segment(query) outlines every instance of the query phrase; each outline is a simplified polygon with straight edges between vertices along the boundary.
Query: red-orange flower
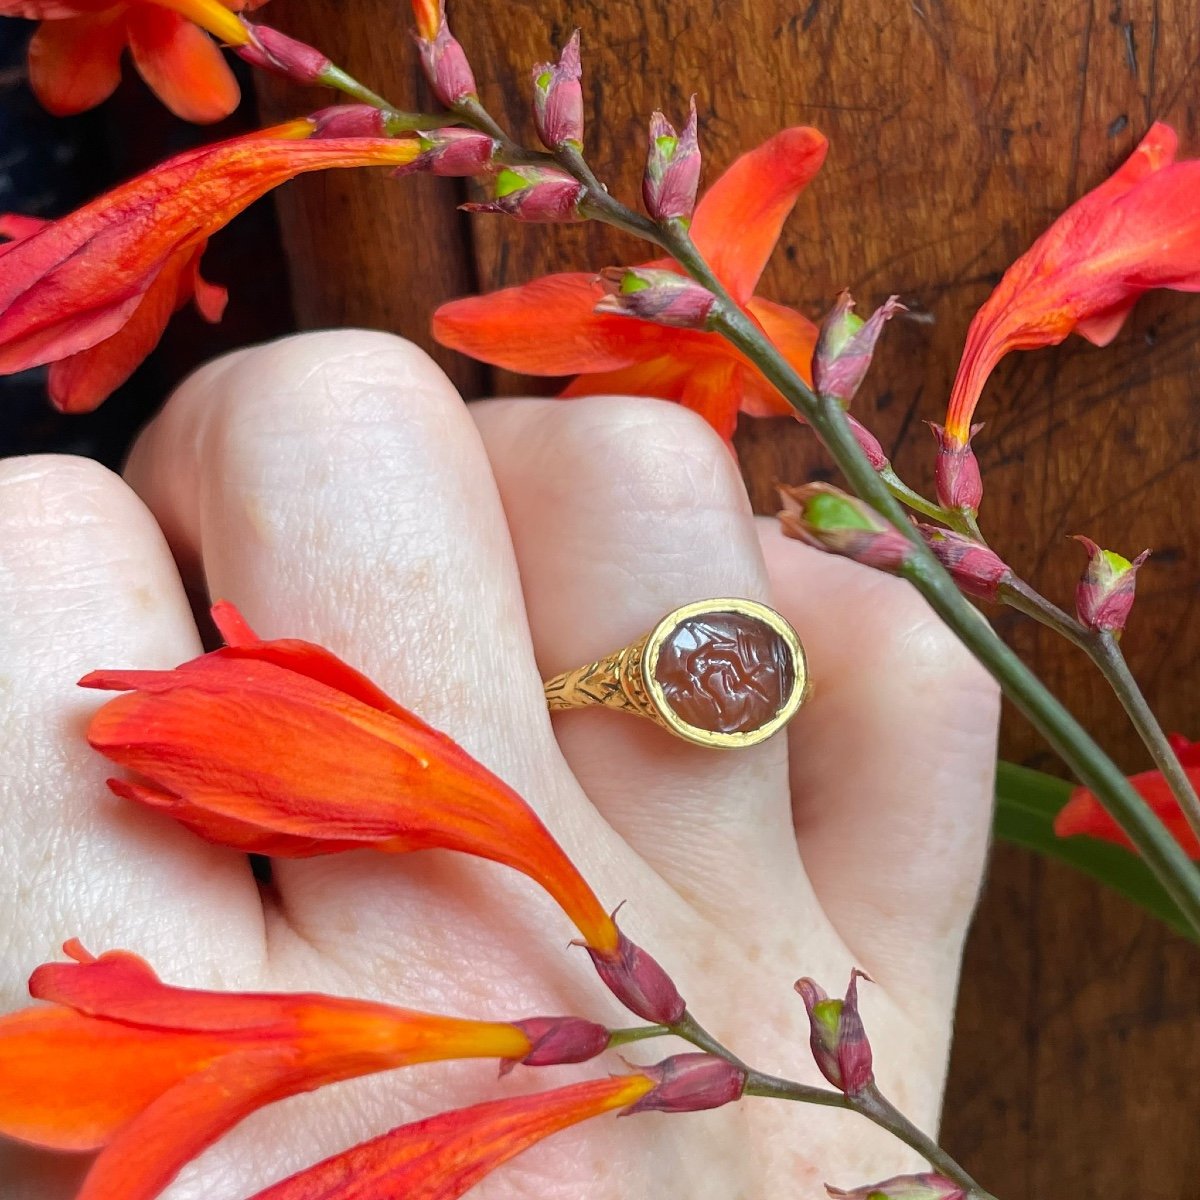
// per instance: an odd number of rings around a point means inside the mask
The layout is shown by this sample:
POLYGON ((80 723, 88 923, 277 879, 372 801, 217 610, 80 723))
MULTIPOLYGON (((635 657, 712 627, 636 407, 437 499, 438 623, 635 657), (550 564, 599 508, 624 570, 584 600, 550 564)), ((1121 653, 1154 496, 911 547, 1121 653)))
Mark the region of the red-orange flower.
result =
MULTIPOLYGON (((493 364, 531 375, 578 375, 562 395, 570 396, 618 393, 653 396, 676 401, 698 412, 727 440, 732 436, 739 411, 755 415, 789 414, 793 410, 752 365, 717 333, 669 328, 594 310, 605 293, 593 273, 562 273, 482 296, 462 299, 442 306, 434 315, 433 334, 442 343, 493 364)), ((752 294, 798 195, 821 167, 828 144, 816 129, 789 128, 735 161, 698 203, 691 230, 695 242, 730 293, 807 380, 817 333, 813 324, 797 312, 752 294)))
POLYGON ((946 436, 957 448, 968 445, 973 413, 990 372, 1009 351, 1056 345, 1074 331, 1101 347, 1111 342, 1140 295, 1153 288, 1200 291, 1200 208, 1195 201, 1200 184, 1200 160, 1175 163, 1176 135, 1168 125, 1155 123, 1132 154, 1110 178, 1069 207, 1010 268, 970 324, 945 423, 946 436))
MULTIPOLYGON (((1067 802, 1055 817, 1054 831, 1060 838, 1082 834, 1121 845, 1131 850, 1136 849, 1117 823, 1104 809, 1094 794, 1081 786, 1073 790, 1067 802)), ((1190 858, 1200 861, 1200 842, 1161 773, 1154 770, 1131 776, 1129 781, 1148 806, 1164 823, 1168 830, 1190 858)), ((1183 768, 1193 787, 1200 789, 1200 743, 1173 734, 1170 740, 1183 768)))
POLYGON ((57 115, 68 115, 90 109, 108 97, 119 84, 121 55, 127 46, 140 75, 170 110, 185 119, 204 124, 222 119, 235 109, 241 96, 235 78, 209 33, 232 45, 244 45, 251 39, 245 27, 231 12, 254 7, 266 0, 0 0, 0 14, 43 20, 29 45, 29 80, 42 105, 57 115))
POLYGON ((260 641, 230 604, 220 603, 212 611, 228 646, 166 671, 95 671, 80 681, 82 686, 131 692, 102 706, 87 731, 90 744, 115 762, 145 777, 143 782, 109 780, 114 793, 164 811, 206 839, 243 851, 298 858, 360 847, 398 854, 428 848, 455 850, 508 865, 535 880, 558 902, 594 951, 611 956, 618 950, 618 930, 582 876, 523 798, 451 740, 390 699, 362 675, 320 646, 295 639, 260 641))
POLYGON ((497 1168, 547 1136, 606 1112, 629 1108, 654 1088, 656 1082, 645 1074, 632 1074, 576 1084, 537 1094, 504 1099, 444 1113, 397 1129, 328 1159, 258 1193, 252 1200, 378 1200, 382 1197, 402 1197, 406 1200, 455 1200, 497 1168))
POLYGON ((416 140, 375 137, 312 137, 320 129, 317 121, 302 119, 179 155, 61 219, 33 229, 28 218, 7 221, 1 232, 22 237, 0 248, 0 375, 51 362, 50 397, 59 408, 76 413, 93 409, 129 374, 155 345, 172 313, 192 296, 207 319, 219 319, 225 294, 200 280, 198 267, 208 237, 266 192, 300 173, 332 168, 404 165, 419 153, 416 140))
MULTIPOLYGON (((494 1056, 507 1061, 575 1061, 589 1054, 536 1054, 555 1032, 589 1024, 572 1018, 515 1024, 491 1023, 438 1016, 370 1002, 312 994, 250 994, 209 992, 165 986, 142 959, 119 950, 94 959, 75 942, 64 947, 75 962, 43 965, 29 979, 33 997, 52 1002, 0 1018, 0 1134, 56 1150, 100 1151, 76 1200, 150 1200, 185 1164, 254 1110, 279 1100, 339 1080, 430 1061, 494 1056)), ((555 1049, 580 1043, 560 1036, 555 1049)))

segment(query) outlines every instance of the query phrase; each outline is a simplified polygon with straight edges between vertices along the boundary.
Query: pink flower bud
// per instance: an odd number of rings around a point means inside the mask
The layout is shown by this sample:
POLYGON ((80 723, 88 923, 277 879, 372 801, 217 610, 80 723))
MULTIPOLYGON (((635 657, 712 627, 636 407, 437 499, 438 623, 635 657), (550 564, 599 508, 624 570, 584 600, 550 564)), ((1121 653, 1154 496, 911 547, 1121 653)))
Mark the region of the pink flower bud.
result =
POLYGON ((490 170, 498 143, 485 133, 468 128, 449 127, 421 132, 417 135, 422 153, 412 162, 396 170, 397 176, 418 172, 428 172, 438 176, 470 176, 482 174, 490 170))
POLYGON ((992 549, 954 531, 919 523, 918 527, 927 545, 950 574, 961 591, 970 596, 989 601, 996 601, 999 586, 1013 577, 1013 571, 992 549))
POLYGON ((834 397, 845 407, 849 405, 864 378, 872 360, 874 348, 885 323, 898 312, 908 311, 893 295, 865 321, 854 313, 854 301, 847 289, 839 294, 834 307, 823 321, 814 354, 812 369, 815 389, 823 395, 834 397))
POLYGON ((906 537, 888 524, 863 502, 831 486, 819 482, 796 487, 781 487, 779 491, 784 507, 778 515, 784 534, 819 548, 889 572, 897 571, 907 560, 915 548, 906 537))
POLYGON ((419 22, 413 36, 417 42, 425 74, 436 97, 443 104, 451 108, 459 102, 476 94, 477 89, 474 77, 463 47, 451 33, 444 16, 444 4, 439 2, 436 13, 438 23, 436 35, 428 37, 428 29, 434 16, 431 5, 422 4, 419 22))
POLYGON ((978 461, 970 445, 971 440, 983 425, 971 425, 968 438, 963 442, 939 424, 928 422, 938 442, 938 449, 935 467, 935 480, 938 502, 945 508, 973 513, 977 512, 982 499, 983 487, 978 461))
POLYGON ((620 932, 618 946, 611 955, 605 956, 591 947, 587 948, 599 976, 610 990, 628 1009, 644 1019, 655 1024, 672 1025, 682 1017, 686 1006, 674 983, 657 961, 620 932))
POLYGON ((1081 543, 1089 554, 1088 566, 1076 589, 1076 607, 1078 619, 1089 629, 1118 634, 1123 630, 1135 599, 1136 573, 1151 553, 1147 549, 1131 562, 1114 552, 1101 549, 1094 541, 1082 535, 1075 535, 1075 540, 1081 543))
POLYGON ((845 1190, 826 1185, 826 1191, 833 1200, 965 1200, 966 1193, 961 1186, 935 1172, 910 1175, 897 1176, 881 1182, 849 1190, 845 1190))
POLYGON ((794 984, 803 1001, 810 1020, 810 1045, 815 1061, 825 1078, 848 1095, 855 1095, 873 1083, 872 1051, 858 1010, 857 978, 869 978, 856 968, 852 973, 844 1000, 830 999, 822 988, 808 977, 794 984))
POLYGON ((265 25, 251 25, 250 29, 252 41, 235 49, 239 56, 256 67, 267 70, 301 84, 318 84, 332 65, 328 57, 313 47, 265 25))
POLYGON ((492 200, 484 203, 472 203, 461 206, 464 211, 503 213, 526 222, 572 222, 584 219, 577 207, 586 194, 586 188, 567 173, 550 168, 532 167, 503 167, 494 175, 492 200))
POLYGON ((387 137, 384 115, 377 109, 365 104, 353 104, 328 107, 312 114, 309 119, 313 121, 316 127, 312 136, 318 138, 368 137, 387 137))
POLYGON ((854 436, 870 462, 872 467, 877 471, 881 471, 889 465, 889 461, 878 439, 853 416, 847 415, 846 419, 854 436))
POLYGON ((688 1053, 673 1056, 651 1067, 637 1067, 640 1073, 656 1080, 656 1086, 620 1115, 627 1115, 647 1111, 678 1113, 701 1111, 716 1108, 740 1099, 746 1083, 746 1073, 724 1059, 703 1053, 688 1053))
POLYGON ((552 151, 566 144, 581 145, 583 134, 583 100, 581 84, 580 36, 576 29, 562 51, 558 64, 542 63, 533 69, 535 123, 540 140, 552 151))
POLYGON ((687 277, 668 270, 644 267, 606 268, 599 278, 607 293, 596 305, 596 312, 634 317, 661 325, 700 330, 708 329, 710 314, 717 299, 713 294, 687 277))
MULTIPOLYGON (((533 1018, 512 1023, 526 1034, 532 1044, 530 1052, 520 1061, 525 1066, 544 1066, 587 1061, 603 1052, 609 1046, 610 1032, 604 1026, 576 1017, 533 1018)), ((501 1075, 506 1074, 517 1064, 512 1060, 505 1060, 501 1065, 501 1075)))
POLYGON ((651 117, 649 133, 649 152, 643 180, 643 200, 648 213, 656 220, 689 220, 694 209, 701 168, 701 156, 698 144, 696 105, 694 95, 691 99, 688 120, 682 132, 678 133, 661 112, 656 111, 651 117))

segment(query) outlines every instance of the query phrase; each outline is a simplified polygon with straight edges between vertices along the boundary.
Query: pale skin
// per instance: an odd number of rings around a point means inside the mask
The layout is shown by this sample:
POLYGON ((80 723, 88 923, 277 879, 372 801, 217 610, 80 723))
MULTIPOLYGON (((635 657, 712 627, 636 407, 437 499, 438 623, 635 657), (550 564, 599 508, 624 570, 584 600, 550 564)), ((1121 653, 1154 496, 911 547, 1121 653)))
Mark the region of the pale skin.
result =
MULTIPOLYGON (((88 461, 55 456, 0 463, 0 1011, 24 1006, 27 974, 75 935, 93 952, 122 947, 145 956, 169 983, 222 989, 325 991, 467 1016, 505 1019, 573 1012, 616 1025, 637 1023, 603 992, 562 913, 532 883, 502 868, 433 852, 396 859, 366 852, 275 864, 275 890, 260 889, 245 860, 105 792, 110 767, 83 742, 83 724, 103 697, 73 685, 93 667, 171 667, 201 650, 184 586, 235 602, 262 636, 300 636, 326 644, 497 771, 534 805, 607 906, 624 902, 621 925, 672 972, 696 1017, 755 1067, 817 1083, 795 979, 808 974, 839 994, 853 965, 873 976, 860 990, 881 1088, 922 1127, 936 1128, 963 936, 977 892, 987 840, 998 701, 993 685, 906 584, 783 539, 772 521, 753 518, 731 456, 698 418, 676 406, 644 399, 504 400, 466 407, 422 352, 388 335, 348 331, 299 337, 216 361, 185 383, 136 445, 123 480, 88 461), (816 687, 786 735, 748 751, 689 747, 649 724, 598 710, 546 715, 539 680, 631 641, 673 606, 716 595, 749 596, 780 608, 804 638, 816 687)), ((755 1098, 715 1113, 596 1120, 526 1153, 470 1193, 479 1200, 819 1200, 825 1180, 846 1188, 921 1167, 914 1154, 855 1115, 755 1098)), ((236 1200, 364 1137, 446 1108, 622 1069, 615 1055, 585 1066, 519 1070, 498 1084, 493 1063, 438 1064, 342 1084, 259 1112, 190 1166, 164 1195, 171 1200, 236 1200)), ((67 1200, 87 1162, 6 1145, 0 1147, 0 1180, 5 1200, 67 1200)), ((668 1040, 628 1048, 628 1059, 647 1063, 688 1047, 668 1040)))

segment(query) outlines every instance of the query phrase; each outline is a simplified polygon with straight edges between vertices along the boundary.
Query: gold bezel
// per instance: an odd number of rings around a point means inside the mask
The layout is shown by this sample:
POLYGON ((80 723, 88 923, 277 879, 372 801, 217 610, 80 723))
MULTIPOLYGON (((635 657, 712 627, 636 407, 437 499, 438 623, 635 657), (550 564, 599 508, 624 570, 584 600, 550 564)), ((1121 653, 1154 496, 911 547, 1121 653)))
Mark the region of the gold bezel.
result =
POLYGON ((677 735, 694 744, 716 748, 737 748, 755 745, 773 736, 793 717, 807 696, 809 685, 807 662, 802 643, 792 626, 776 611, 763 604, 743 598, 727 597, 695 602, 673 610, 660 620, 648 636, 641 658, 641 675, 648 694, 661 720, 677 735), (795 679, 787 699, 772 719, 755 730, 729 733, 716 732, 695 727, 678 716, 671 707, 656 676, 658 657, 667 638, 682 620, 708 612, 734 612, 762 622, 780 635, 792 653, 795 679))

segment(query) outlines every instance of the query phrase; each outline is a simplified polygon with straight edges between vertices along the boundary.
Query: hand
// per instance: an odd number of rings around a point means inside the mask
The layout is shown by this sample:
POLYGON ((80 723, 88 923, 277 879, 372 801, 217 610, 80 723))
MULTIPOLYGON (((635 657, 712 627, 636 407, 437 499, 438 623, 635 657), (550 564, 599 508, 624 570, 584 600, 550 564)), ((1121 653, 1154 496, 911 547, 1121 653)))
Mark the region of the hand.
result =
MULTIPOLYGON (((123 947, 147 958, 168 983, 221 989, 327 991, 480 1018, 576 1013, 620 1025, 634 1023, 604 992, 560 911, 528 881, 499 867, 435 852, 395 858, 365 852, 275 863, 273 887, 259 888, 247 862, 105 792, 108 765, 83 742, 84 721, 102 699, 73 685, 93 667, 171 667, 199 652, 199 637, 181 580, 236 603, 262 636, 302 636, 328 645, 507 779, 535 806, 606 904, 626 901, 621 925, 671 971, 698 1020, 755 1067, 818 1083, 794 979, 810 974, 839 995, 854 964, 871 974, 860 994, 881 1088, 919 1125, 936 1126, 960 954, 987 841, 998 698, 990 682, 906 584, 782 539, 772 521, 754 522, 731 456, 701 421, 679 407, 644 399, 502 400, 466 407, 423 353, 387 335, 340 332, 297 337, 216 362, 185 383, 135 447, 124 483, 88 460, 46 457, 0 463, 0 901, 0 1010, 24 1005, 27 974, 74 935, 94 952, 123 947), (763 599, 782 610, 806 642, 815 690, 787 733, 753 750, 713 752, 685 745, 647 723, 593 709, 546 716, 540 679, 628 643, 676 605, 721 594, 763 599)), ((919 1167, 911 1152, 853 1114, 753 1098, 715 1113, 596 1120, 529 1151, 476 1188, 478 1199, 817 1200, 823 1179, 848 1187, 919 1167)), ((258 1112, 187 1169, 166 1194, 171 1200, 235 1200, 322 1157, 407 1120, 517 1089, 536 1090, 603 1071, 603 1065, 518 1070, 498 1085, 493 1064, 449 1063, 353 1081, 258 1112)), ((87 1163, 9 1146, 0 1149, 5 1200, 66 1200, 87 1163)), ((656 1041, 629 1048, 627 1057, 648 1063, 687 1046, 656 1041)))

